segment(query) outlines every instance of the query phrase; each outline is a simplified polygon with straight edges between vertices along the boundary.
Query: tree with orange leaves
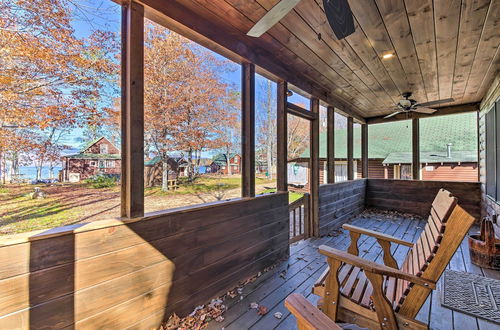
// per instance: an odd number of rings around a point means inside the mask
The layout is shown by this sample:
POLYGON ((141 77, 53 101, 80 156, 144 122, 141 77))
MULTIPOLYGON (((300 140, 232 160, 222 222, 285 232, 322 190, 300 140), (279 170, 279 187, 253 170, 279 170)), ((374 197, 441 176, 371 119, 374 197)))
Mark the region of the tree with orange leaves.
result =
POLYGON ((163 190, 167 190, 169 153, 181 152, 187 162, 187 171, 190 179, 194 177, 195 154, 200 155, 203 150, 220 147, 226 139, 225 127, 232 126, 236 119, 233 111, 235 98, 230 86, 222 82, 220 75, 230 69, 227 62, 217 58, 211 53, 179 35, 151 22, 147 22, 145 36, 144 69, 145 84, 144 93, 145 115, 145 135, 146 149, 162 159, 163 167, 163 190))
POLYGON ((77 38, 71 23, 71 15, 75 4, 69 0, 34 1, 28 0, 0 1, 0 109, 0 136, 8 136, 18 141, 16 149, 4 139, 0 139, 0 156, 8 154, 15 155, 17 150, 30 149, 37 145, 41 150, 54 143, 53 138, 57 132, 67 128, 98 124, 107 113, 102 104, 104 86, 114 84, 119 65, 114 58, 118 48, 118 37, 110 32, 96 31, 88 38, 77 38))

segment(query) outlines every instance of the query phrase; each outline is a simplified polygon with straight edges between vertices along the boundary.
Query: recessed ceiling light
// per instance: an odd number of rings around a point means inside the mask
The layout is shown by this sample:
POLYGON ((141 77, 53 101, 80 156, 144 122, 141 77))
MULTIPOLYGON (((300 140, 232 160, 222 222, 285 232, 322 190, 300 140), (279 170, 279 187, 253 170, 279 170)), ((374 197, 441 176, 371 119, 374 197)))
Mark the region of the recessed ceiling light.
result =
POLYGON ((391 58, 395 56, 393 53, 387 53, 386 55, 385 53, 382 57, 383 59, 387 59, 391 58))

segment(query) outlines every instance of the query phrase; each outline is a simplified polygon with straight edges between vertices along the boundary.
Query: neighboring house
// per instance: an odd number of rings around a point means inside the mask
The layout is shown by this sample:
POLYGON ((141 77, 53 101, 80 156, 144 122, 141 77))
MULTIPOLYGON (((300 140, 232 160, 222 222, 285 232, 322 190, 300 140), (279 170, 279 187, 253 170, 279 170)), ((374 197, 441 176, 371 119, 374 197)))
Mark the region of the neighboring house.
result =
MULTIPOLYGON (((435 117, 431 119, 424 119, 420 121, 421 176, 422 180, 462 181, 478 181, 478 161, 476 113, 466 113, 458 115, 435 117)), ((369 125, 368 166, 368 178, 407 179, 411 179, 412 146, 411 131, 411 121, 401 121, 369 125)), ((335 130, 335 153, 336 157, 335 166, 336 181, 347 181, 347 133, 346 129, 335 130)), ((306 150, 300 157, 289 161, 289 184, 307 188, 308 173, 309 150, 306 150)), ((354 178, 361 178, 361 132, 360 127, 354 127, 354 178)), ((326 183, 326 175, 327 171, 326 154, 327 147, 326 132, 320 134, 320 183, 326 183)))
POLYGON ((84 146, 78 154, 67 155, 62 157, 63 163, 63 168, 60 172, 60 180, 67 182, 78 182, 89 178, 98 174, 107 174, 120 175, 121 167, 120 150, 105 137, 101 137, 84 146))
MULTIPOLYGON (((157 156, 145 162, 144 167, 144 178, 146 187, 158 186, 162 185, 163 175, 163 162, 160 156, 157 156)), ((187 163, 181 155, 170 155, 167 161, 168 167, 168 180, 175 180, 179 176, 187 176, 187 163)))
MULTIPOLYGON (((228 174, 229 172, 227 166, 227 161, 228 157, 227 154, 221 154, 218 154, 212 158, 212 162, 210 165, 211 170, 210 171, 211 173, 228 174)), ((231 169, 231 174, 241 174, 241 155, 234 153, 229 153, 229 157, 231 169)))

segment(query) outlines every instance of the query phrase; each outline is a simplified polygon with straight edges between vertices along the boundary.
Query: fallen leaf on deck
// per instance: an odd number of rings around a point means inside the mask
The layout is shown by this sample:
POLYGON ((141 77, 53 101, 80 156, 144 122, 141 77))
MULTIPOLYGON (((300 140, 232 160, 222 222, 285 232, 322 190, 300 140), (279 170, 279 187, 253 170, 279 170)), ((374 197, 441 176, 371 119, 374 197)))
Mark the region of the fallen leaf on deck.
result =
POLYGON ((275 314, 274 312, 274 317, 278 319, 281 319, 283 314, 280 312, 276 312, 275 314))
POLYGON ((258 315, 264 315, 268 313, 268 309, 264 306, 259 306, 258 311, 258 315))
POLYGON ((251 304, 250 302, 250 307, 251 309, 255 309, 259 308, 259 306, 256 302, 252 302, 251 304))

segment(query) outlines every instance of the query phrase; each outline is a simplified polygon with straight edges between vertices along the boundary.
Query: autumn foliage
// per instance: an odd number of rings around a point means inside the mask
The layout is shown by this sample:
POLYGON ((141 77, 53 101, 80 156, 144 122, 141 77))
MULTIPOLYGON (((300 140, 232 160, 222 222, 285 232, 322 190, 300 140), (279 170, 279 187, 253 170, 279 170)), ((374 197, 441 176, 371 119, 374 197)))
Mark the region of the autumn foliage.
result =
POLYGON ((58 135, 58 131, 89 125, 97 125, 106 114, 102 101, 102 92, 118 72, 119 64, 113 57, 117 50, 117 36, 109 32, 96 30, 87 38, 78 38, 70 23, 72 10, 75 10, 73 2, 66 0, 36 1, 26 0, 0 1, 0 155, 17 159, 22 152, 28 157, 34 157, 28 152, 37 149, 37 155, 48 150, 55 150, 53 138, 58 135))

